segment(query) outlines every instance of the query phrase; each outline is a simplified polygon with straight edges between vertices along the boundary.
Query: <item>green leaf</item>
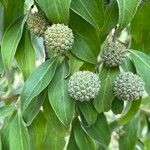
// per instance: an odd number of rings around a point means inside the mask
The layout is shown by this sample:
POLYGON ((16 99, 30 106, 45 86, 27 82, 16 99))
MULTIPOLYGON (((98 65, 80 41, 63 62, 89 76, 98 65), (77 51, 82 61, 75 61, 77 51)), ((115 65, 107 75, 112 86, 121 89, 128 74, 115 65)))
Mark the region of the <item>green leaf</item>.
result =
POLYGON ((65 79, 68 73, 68 66, 66 62, 64 61, 59 67, 56 71, 55 75, 51 83, 49 84, 48 91, 49 100, 57 116, 62 123, 67 126, 71 123, 74 116, 75 110, 75 101, 69 96, 68 89, 68 79, 65 79))
POLYGON ((119 29, 120 31, 126 27, 132 20, 136 12, 138 7, 141 2, 141 0, 131 0, 133 1, 129 0, 117 0, 118 5, 119 9, 119 23, 118 21, 119 25, 119 29))
POLYGON ((104 66, 103 66, 99 76, 101 81, 101 87, 99 93, 94 100, 94 105, 96 109, 99 113, 103 112, 108 111, 111 109, 111 105, 114 98, 114 94, 113 89, 114 80, 115 80, 119 73, 119 68, 110 69, 104 66))
POLYGON ((84 149, 89 150, 95 150, 95 146, 92 140, 85 132, 80 125, 81 124, 77 121, 76 121, 73 126, 74 128, 74 134, 75 140, 80 150, 86 150, 84 149))
POLYGON ((102 26, 100 34, 102 41, 104 41, 109 32, 117 25, 119 16, 118 6, 116 1, 110 1, 110 2, 107 6, 105 10, 104 17, 105 15, 104 21, 104 25, 102 26))
POLYGON ((97 119, 94 125, 88 126, 90 127, 84 126, 83 126, 85 130, 90 136, 91 137, 95 140, 101 144, 106 147, 109 145, 111 135, 110 130, 105 116, 102 112, 101 114, 99 114, 97 119))
POLYGON ((5 105, 7 106, 0 107, 0 118, 3 118, 4 120, 4 118, 12 115, 15 109, 15 106, 11 105, 5 105))
POLYGON ((100 38, 95 28, 83 19, 72 11, 70 13, 70 23, 69 23, 74 32, 75 40, 75 42, 71 51, 72 51, 73 54, 82 60, 86 61, 90 63, 95 64, 97 62, 97 58, 99 54, 100 50, 100 38))
POLYGON ((126 149, 130 150, 134 150, 135 149, 135 145, 137 140, 137 135, 138 125, 137 127, 138 122, 136 121, 138 121, 137 118, 133 119, 132 122, 131 120, 129 124, 125 125, 123 129, 122 128, 123 132, 126 132, 122 135, 120 135, 119 142, 119 149, 122 150, 128 150, 126 149))
POLYGON ((74 135, 73 126, 70 134, 69 141, 67 146, 67 150, 79 150, 79 149, 75 140, 74 135))
POLYGON ((42 92, 32 100, 28 107, 24 110, 23 115, 23 117, 28 127, 30 124, 31 124, 39 112, 42 106, 45 99, 46 93, 44 90, 43 92, 42 92))
POLYGON ((78 106, 80 110, 88 124, 89 125, 90 125, 94 124, 97 118, 98 113, 97 112, 94 107, 92 102, 78 102, 78 106))
POLYGON ((126 124, 133 119, 139 110, 140 104, 141 104, 141 100, 137 100, 132 102, 130 107, 128 108, 127 112, 126 112, 118 119, 118 123, 122 125, 126 124))
POLYGON ((4 7, 5 5, 4 14, 4 19, 5 29, 15 20, 19 17, 23 15, 24 11, 24 1, 22 0, 12 0, 14 1, 8 0, 3 0, 4 5, 5 3, 4 7))
POLYGON ((7 28, 7 29, 4 34, 2 42, 1 50, 2 52, 2 56, 3 62, 5 67, 10 70, 12 66, 12 64, 17 48, 22 35, 24 25, 26 18, 27 17, 21 17, 17 19, 7 28))
POLYGON ((147 36, 150 34, 150 30, 149 25, 150 27, 150 22, 148 18, 149 18, 150 14, 150 4, 148 1, 144 6, 140 7, 137 12, 131 23, 131 28, 132 40, 131 44, 132 42, 131 48, 134 49, 138 49, 136 50, 140 49, 140 50, 145 52, 149 54, 150 52, 150 36, 147 36))
POLYGON ((125 72, 131 72, 136 73, 136 69, 133 62, 129 59, 131 58, 127 58, 122 64, 121 66, 125 72))
POLYGON ((71 7, 72 10, 79 15, 89 23, 95 27, 98 31, 100 31, 100 27, 103 25, 104 21, 104 7, 103 0, 91 0, 93 1, 89 0, 72 0, 71 7))
POLYGON ((0 55, 0 74, 3 72, 4 68, 4 66, 2 61, 1 52, 0 55))
POLYGON ((69 56, 69 74, 73 74, 74 72, 78 71, 83 64, 84 62, 79 59, 73 55, 71 53, 69 56))
POLYGON ((63 125, 58 119, 55 113, 51 107, 48 101, 48 99, 46 99, 43 107, 44 111, 44 113, 45 117, 48 122, 47 121, 45 132, 46 132, 45 141, 45 145, 44 150, 51 150, 49 149, 56 150, 62 150, 64 148, 65 144, 65 136, 67 135, 68 131, 68 129, 63 126, 63 125))
POLYGON ((112 109, 112 111, 115 115, 120 114, 121 114, 121 113, 123 110, 124 106, 124 102, 116 97, 115 97, 112 103, 111 111, 112 109))
POLYGON ((2 150, 2 146, 1 135, 0 138, 0 150, 2 150))
POLYGON ((29 136, 27 128, 26 128, 22 118, 21 113, 19 110, 16 114, 16 115, 12 121, 9 132, 9 138, 10 150, 30 150, 30 147, 29 136))
POLYGON ((58 63, 57 59, 53 58, 54 59, 48 60, 41 65, 35 70, 33 72, 30 76, 25 83, 24 87, 21 94, 21 105, 23 110, 25 110, 28 106, 31 101, 32 101, 35 96, 36 96, 42 91, 46 88, 52 79, 55 73, 58 63))
POLYGON ((35 53, 34 49, 32 45, 30 34, 28 30, 25 30, 23 34, 22 38, 18 46, 18 47, 15 57, 17 61, 19 66, 22 71, 24 78, 25 79, 27 79, 34 69, 35 67, 35 53))
POLYGON ((1 46, 2 36, 3 38, 4 26, 4 8, 2 4, 0 2, 0 21, 1 19, 0 24, 0 44, 1 46))
POLYGON ((133 61, 136 68, 137 73, 140 75, 143 80, 144 81, 146 90, 149 95, 150 95, 150 79, 148 75, 149 73, 150 75, 150 56, 138 51, 133 50, 129 51, 131 52, 131 58, 133 61))
POLYGON ((31 150, 42 150, 44 148, 45 136, 45 134, 46 120, 43 113, 44 112, 39 112, 39 113, 29 128, 28 127, 30 139, 31 150))
POLYGON ((71 2, 71 0, 43 0, 45 1, 41 0, 36 0, 39 5, 44 12, 48 18, 50 22, 57 23, 63 23, 67 24, 69 19, 69 10, 71 2))

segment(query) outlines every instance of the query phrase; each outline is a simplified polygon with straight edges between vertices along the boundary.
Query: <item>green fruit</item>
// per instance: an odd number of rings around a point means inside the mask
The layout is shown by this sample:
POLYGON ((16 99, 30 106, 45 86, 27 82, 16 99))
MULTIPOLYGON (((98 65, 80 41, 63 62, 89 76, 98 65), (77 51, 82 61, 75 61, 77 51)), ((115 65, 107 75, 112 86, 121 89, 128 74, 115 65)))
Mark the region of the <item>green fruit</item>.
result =
POLYGON ((119 43, 109 42, 111 43, 106 44, 103 49, 103 52, 101 56, 102 62, 104 62, 107 67, 116 67, 122 64, 125 59, 126 59, 128 54, 128 50, 126 48, 123 44, 119 43))
POLYGON ((45 31, 47 28, 49 24, 45 17, 45 16, 42 12, 38 12, 32 13, 30 12, 28 16, 27 22, 28 28, 33 34, 39 37, 45 36, 44 35, 45 31))
POLYGON ((72 47, 74 43, 74 36, 72 30, 67 26, 63 24, 53 24, 52 26, 48 27, 46 31, 45 32, 45 43, 48 48, 50 48, 50 50, 58 54, 63 54, 67 51, 71 49, 72 49, 72 47))
POLYGON ((136 100, 143 96, 144 88, 144 84, 140 76, 137 75, 130 72, 123 72, 125 73, 121 73, 117 78, 114 83, 114 89, 113 87, 115 95, 120 99, 125 101, 136 100))
POLYGON ((75 73, 70 77, 68 85, 68 89, 70 96, 76 100, 83 101, 89 101, 91 99, 95 98, 95 97, 98 93, 100 89, 100 80, 97 74, 87 71, 79 71, 75 73))

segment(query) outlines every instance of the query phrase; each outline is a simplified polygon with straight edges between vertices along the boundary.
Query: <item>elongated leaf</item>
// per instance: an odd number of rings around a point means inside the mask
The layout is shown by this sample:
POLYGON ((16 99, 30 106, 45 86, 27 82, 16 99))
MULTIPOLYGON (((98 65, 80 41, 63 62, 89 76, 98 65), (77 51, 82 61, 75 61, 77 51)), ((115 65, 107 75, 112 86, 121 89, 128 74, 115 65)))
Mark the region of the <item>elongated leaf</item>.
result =
POLYGON ((132 20, 136 12, 138 7, 141 2, 141 0, 131 0, 133 1, 129 0, 117 0, 118 5, 119 9, 119 29, 121 30, 125 28, 132 20))
POLYGON ((7 106, 0 107, 0 118, 4 118, 12 115, 15 109, 13 105, 5 105, 7 106))
POLYGON ((44 148, 45 134, 46 120, 43 113, 41 112, 39 112, 39 113, 31 125, 30 127, 29 125, 30 144, 31 142, 31 150, 42 150, 44 148))
POLYGON ((105 15, 104 20, 104 25, 102 26, 100 34, 102 41, 104 41, 109 32, 117 25, 119 16, 118 6, 116 1, 110 1, 110 2, 107 6, 105 10, 104 17, 105 15))
POLYGON ((14 1, 8 0, 3 0, 4 6, 5 6, 4 13, 4 19, 5 29, 15 20, 19 17, 23 15, 24 11, 24 1, 22 0, 12 0, 14 1))
POLYGON ((80 123, 79 122, 75 122, 74 127, 74 134, 75 140, 80 150, 86 150, 84 149, 89 150, 95 150, 95 146, 92 140, 85 132, 80 125, 80 123))
POLYGON ((26 17, 24 18, 25 17, 21 17, 17 19, 16 18, 15 22, 12 23, 7 29, 5 33, 2 41, 2 45, 1 49, 2 53, 2 57, 4 65, 6 68, 11 69, 13 60, 17 49, 17 47, 21 38, 26 17))
POLYGON ((69 56, 69 74, 71 74, 79 70, 79 69, 83 64, 84 62, 77 58, 71 54, 69 56))
POLYGON ((110 140, 110 136, 111 136, 108 124, 106 118, 102 112, 101 115, 100 113, 94 125, 92 125, 89 127, 83 126, 85 130, 92 138, 100 143, 105 147, 107 147, 109 144, 110 140))
POLYGON ((119 68, 110 69, 105 67, 104 65, 101 71, 99 76, 101 81, 101 88, 99 92, 99 93, 94 100, 94 105, 96 109, 99 113, 102 112, 109 111, 111 107, 112 102, 114 98, 114 94, 113 89, 114 80, 115 80, 119 73, 119 68))
POLYGON ((92 25, 98 30, 100 30, 100 27, 103 25, 104 21, 104 10, 103 6, 104 8, 103 0, 91 0, 93 1, 89 0, 72 0, 71 7, 72 10, 79 15, 88 22, 92 25))
POLYGON ((123 110, 124 106, 124 102, 116 97, 115 97, 112 103, 111 111, 112 109, 112 111, 115 115, 120 114, 121 114, 121 113, 123 110))
POLYGON ((32 100, 28 107, 24 110, 23 115, 23 117, 27 125, 27 126, 31 124, 35 118, 36 116, 39 112, 45 99, 46 93, 44 90, 43 92, 42 92, 32 100))
POLYGON ((45 1, 41 0, 36 0, 39 5, 46 15, 48 17, 49 21, 53 22, 54 23, 66 23, 67 25, 69 18, 69 10, 71 2, 71 0, 43 0, 45 1))
POLYGON ((97 112, 94 107, 92 102, 80 102, 79 101, 78 106, 80 109, 80 110, 88 124, 89 125, 90 125, 94 124, 97 118, 98 113, 97 112))
POLYGON ((100 38, 94 27, 87 22, 78 15, 71 11, 70 14, 70 23, 69 23, 74 32, 75 38, 75 42, 71 51, 72 51, 73 54, 82 60, 86 61, 90 63, 95 64, 97 60, 98 55, 100 50, 100 38))
POLYGON ((2 4, 0 2, 0 21, 1 19, 0 24, 0 44, 1 46, 2 36, 3 38, 4 26, 4 8, 2 4))
POLYGON ((146 90, 149 95, 150 95, 150 79, 148 75, 149 73, 150 75, 150 56, 138 51, 133 50, 129 51, 131 52, 131 57, 133 61, 136 68, 137 73, 140 75, 143 80, 144 81, 146 90))
POLYGON ((128 150, 126 149, 130 150, 134 150, 135 149, 135 145, 137 140, 137 135, 138 125, 137 127, 138 122, 136 121, 138 121, 136 117, 135 119, 132 120, 129 124, 125 125, 123 129, 122 128, 123 132, 126 132, 122 135, 120 135, 119 142, 119 149, 122 150, 128 150))
POLYGON ((133 62, 128 58, 122 63, 122 65, 121 66, 125 72, 131 72, 136 73, 136 69, 133 62))
POLYGON ((35 96, 36 96, 42 91, 45 89, 52 79, 54 75, 55 71, 57 67, 58 62, 57 59, 53 58, 55 59, 48 60, 41 65, 35 70, 34 71, 25 83, 23 90, 21 94, 21 104, 24 111, 28 106, 29 104, 35 96))
POLYGON ((18 46, 18 47, 15 57, 17 61, 19 66, 22 71, 24 78, 25 79, 27 79, 34 69, 35 67, 35 52, 32 45, 29 31, 25 30, 22 38, 18 46))
POLYGON ((65 144, 65 136, 67 135, 68 131, 58 119, 55 113, 51 107, 48 101, 48 99, 46 99, 43 107, 44 110, 44 114, 47 121, 48 121, 46 125, 46 131, 45 129, 46 134, 45 139, 45 145, 44 149, 47 150, 51 150, 49 149, 56 150, 62 150, 64 148, 65 144))
POLYGON ((68 79, 65 79, 68 73, 68 66, 66 62, 64 61, 56 71, 55 77, 53 79, 51 83, 49 84, 48 91, 49 100, 57 116, 61 122, 67 126, 70 124, 74 116, 75 108, 75 103, 73 99, 69 96, 68 89, 68 79))
POLYGON ((149 19, 147 19, 150 15, 150 3, 148 2, 146 2, 145 5, 138 9, 137 13, 136 14, 131 23, 131 28, 132 40, 131 44, 132 42, 131 48, 134 49, 138 49, 136 50, 140 49, 140 50, 145 52, 149 54, 150 52, 150 36, 147 36, 150 34, 150 30, 149 25, 150 27, 150 23, 149 19))
POLYGON ((10 128, 9 134, 9 138, 10 150, 30 150, 30 147, 29 136, 27 128, 26 128, 22 118, 21 116, 21 112, 18 111, 16 114, 16 115, 12 121, 10 128))
POLYGON ((134 118, 138 111, 141 103, 141 100, 135 100, 137 101, 133 101, 131 105, 125 114, 124 114, 118 119, 118 123, 122 125, 126 124, 131 120, 134 118))
POLYGON ((74 133, 73 128, 72 128, 69 139, 68 145, 67 146, 67 150, 79 150, 79 149, 76 142, 74 137, 74 133))

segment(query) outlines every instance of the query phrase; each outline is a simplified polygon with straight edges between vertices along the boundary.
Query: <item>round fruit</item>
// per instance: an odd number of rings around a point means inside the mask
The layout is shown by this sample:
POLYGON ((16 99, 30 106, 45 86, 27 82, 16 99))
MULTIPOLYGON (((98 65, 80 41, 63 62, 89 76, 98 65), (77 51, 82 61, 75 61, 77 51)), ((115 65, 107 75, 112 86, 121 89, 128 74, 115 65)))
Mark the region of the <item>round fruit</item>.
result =
POLYGON ((83 101, 89 101, 91 99, 95 98, 95 97, 98 93, 100 89, 100 80, 97 74, 93 73, 94 72, 84 71, 79 71, 75 73, 70 77, 68 85, 68 89, 70 96, 76 100, 83 101))
POLYGON ((128 101, 132 100, 136 100, 143 96, 144 88, 144 84, 141 78, 137 75, 130 72, 123 72, 125 73, 121 73, 117 78, 114 83, 114 92, 117 97, 122 100, 128 101))

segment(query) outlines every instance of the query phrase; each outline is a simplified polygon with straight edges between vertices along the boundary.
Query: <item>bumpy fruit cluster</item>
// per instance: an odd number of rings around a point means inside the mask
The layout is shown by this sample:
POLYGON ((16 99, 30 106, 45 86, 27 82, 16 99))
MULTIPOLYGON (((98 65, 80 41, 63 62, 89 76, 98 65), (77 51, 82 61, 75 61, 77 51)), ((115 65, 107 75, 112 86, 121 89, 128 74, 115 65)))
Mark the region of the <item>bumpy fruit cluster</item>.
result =
POLYGON ((107 44, 104 47, 103 52, 101 56, 102 62, 104 62, 107 67, 114 67, 118 66, 123 63, 123 62, 127 57, 128 51, 124 45, 120 43, 111 42, 107 44))
POLYGON ((140 98, 142 95, 143 97, 144 88, 144 84, 141 78, 137 75, 130 72, 123 72, 125 73, 121 73, 117 78, 114 83, 114 89, 113 87, 116 96, 120 99, 125 101, 136 100, 140 98))
POLYGON ((40 11, 38 12, 33 13, 31 12, 29 13, 27 21, 28 29, 35 35, 40 37, 44 36, 44 34, 49 24, 45 17, 45 15, 40 11))
POLYGON ((57 53, 62 54, 71 49, 74 43, 74 36, 72 30, 67 26, 63 24, 53 24, 52 26, 48 27, 46 31, 45 32, 45 42, 47 47, 51 49, 49 50, 55 51, 57 53))
POLYGON ((68 89, 70 96, 76 100, 83 101, 89 101, 91 99, 95 98, 95 97, 98 93, 100 89, 100 80, 98 76, 94 73, 87 71, 79 71, 75 73, 70 77, 68 85, 68 89))

